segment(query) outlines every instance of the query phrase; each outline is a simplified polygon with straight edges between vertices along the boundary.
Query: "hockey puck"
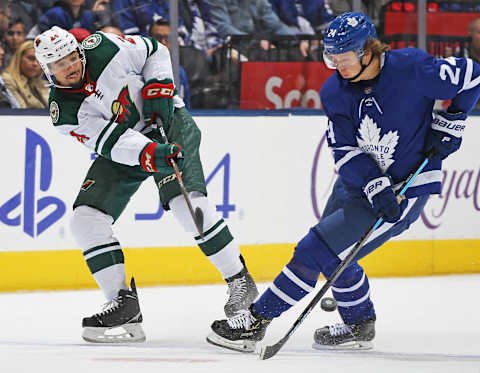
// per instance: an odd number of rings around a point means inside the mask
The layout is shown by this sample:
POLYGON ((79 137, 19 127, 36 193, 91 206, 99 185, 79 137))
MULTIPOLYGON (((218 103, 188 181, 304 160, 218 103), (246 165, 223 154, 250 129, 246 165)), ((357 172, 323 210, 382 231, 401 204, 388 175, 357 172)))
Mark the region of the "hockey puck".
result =
POLYGON ((324 311, 331 312, 335 311, 337 308, 337 303, 335 299, 328 297, 321 299, 321 307, 324 311))

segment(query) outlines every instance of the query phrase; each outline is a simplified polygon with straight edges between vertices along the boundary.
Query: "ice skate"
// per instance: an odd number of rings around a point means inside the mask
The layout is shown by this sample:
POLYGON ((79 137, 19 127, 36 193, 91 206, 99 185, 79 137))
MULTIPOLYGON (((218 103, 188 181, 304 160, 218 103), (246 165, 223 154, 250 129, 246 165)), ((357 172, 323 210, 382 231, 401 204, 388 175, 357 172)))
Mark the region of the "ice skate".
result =
POLYGON ((348 325, 343 323, 330 326, 326 326, 315 331, 313 348, 323 350, 365 350, 372 349, 373 345, 372 341, 375 336, 375 319, 368 319, 355 324, 348 325))
POLYGON ((241 310, 247 309, 253 302, 259 294, 255 283, 245 266, 239 273, 227 279, 226 280, 228 287, 229 298, 224 307, 224 311, 228 319, 231 318, 237 314, 241 310))
POLYGON ((135 283, 132 276, 131 285, 131 290, 120 290, 117 297, 105 305, 103 311, 92 316, 82 319, 83 332, 82 336, 85 341, 96 343, 122 343, 141 342, 145 341, 145 335, 141 326, 142 318, 135 283))
POLYGON ((213 332, 206 338, 207 342, 220 347, 242 352, 255 352, 256 343, 264 338, 267 327, 271 321, 256 314, 250 309, 238 311, 237 315, 232 318, 224 320, 217 320, 212 323, 211 328, 213 332))

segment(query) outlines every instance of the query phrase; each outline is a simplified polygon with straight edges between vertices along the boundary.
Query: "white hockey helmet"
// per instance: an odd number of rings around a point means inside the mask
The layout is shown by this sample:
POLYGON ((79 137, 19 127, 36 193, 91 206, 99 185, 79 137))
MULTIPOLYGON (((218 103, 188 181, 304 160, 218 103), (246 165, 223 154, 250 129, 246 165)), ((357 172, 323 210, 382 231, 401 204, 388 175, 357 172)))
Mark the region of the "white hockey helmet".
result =
POLYGON ((35 55, 48 80, 51 85, 62 88, 70 88, 56 85, 52 77, 54 75, 50 70, 48 65, 61 59, 75 51, 78 51, 83 66, 82 75, 82 79, 85 73, 86 57, 82 46, 77 41, 73 34, 57 26, 54 26, 37 36, 34 41, 35 55))

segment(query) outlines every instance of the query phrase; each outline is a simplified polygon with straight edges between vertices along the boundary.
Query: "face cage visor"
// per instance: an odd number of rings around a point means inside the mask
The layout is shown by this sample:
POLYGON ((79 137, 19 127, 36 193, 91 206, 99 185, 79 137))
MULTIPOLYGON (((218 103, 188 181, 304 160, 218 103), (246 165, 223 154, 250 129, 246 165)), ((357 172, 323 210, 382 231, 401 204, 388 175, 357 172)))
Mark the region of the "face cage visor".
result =
POLYGON ((40 63, 49 83, 49 86, 53 86, 59 88, 71 88, 73 87, 58 85, 54 80, 54 75, 68 68, 74 64, 79 61, 82 63, 82 80, 85 75, 86 63, 86 58, 82 48, 77 48, 78 55, 75 55, 73 51, 69 55, 65 56, 59 60, 52 62, 46 64, 40 63), (52 67, 53 69, 55 72, 52 71, 52 67))
POLYGON ((324 50, 323 55, 323 59, 326 65, 330 69, 336 69, 339 67, 344 67, 346 68, 357 64, 361 62, 361 58, 363 57, 364 53, 363 47, 358 49, 350 51, 344 53, 338 54, 332 54, 324 50))
POLYGON ((79 54, 74 52, 54 62, 48 63, 47 62, 47 66, 51 74, 55 75, 67 69, 73 65, 79 62, 83 62, 79 54))

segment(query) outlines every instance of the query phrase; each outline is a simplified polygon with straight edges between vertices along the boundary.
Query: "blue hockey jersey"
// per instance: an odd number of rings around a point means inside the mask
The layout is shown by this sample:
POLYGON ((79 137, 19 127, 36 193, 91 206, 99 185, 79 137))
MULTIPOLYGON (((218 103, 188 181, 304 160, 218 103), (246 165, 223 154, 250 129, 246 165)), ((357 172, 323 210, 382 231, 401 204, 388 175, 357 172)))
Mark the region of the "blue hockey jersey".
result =
MULTIPOLYGON (((361 194, 364 186, 372 179, 387 174, 391 176, 394 184, 401 183, 419 164, 425 156, 424 144, 432 119, 432 113, 435 99, 452 99, 451 111, 469 113, 480 95, 480 65, 467 58, 456 58, 438 59, 419 49, 409 48, 390 51, 381 56, 381 73, 373 80, 350 83, 344 80, 337 74, 332 75, 323 86, 320 93, 323 106, 328 117, 327 140, 333 152, 336 167, 343 182, 351 192, 361 194)), ((425 194, 436 194, 441 192, 441 161, 435 160, 429 163, 407 191, 406 196, 410 198, 425 194)))

